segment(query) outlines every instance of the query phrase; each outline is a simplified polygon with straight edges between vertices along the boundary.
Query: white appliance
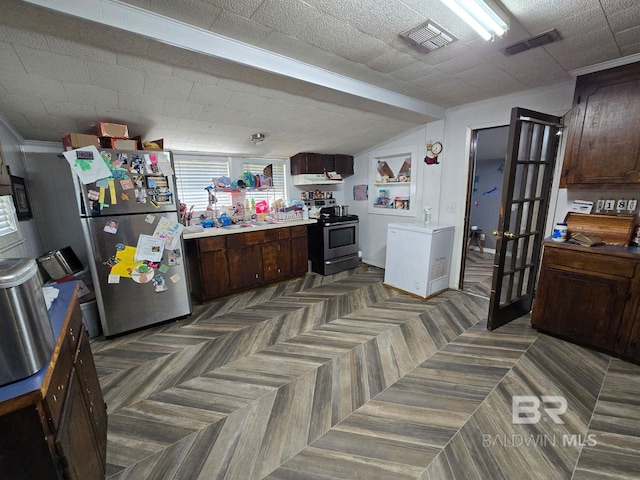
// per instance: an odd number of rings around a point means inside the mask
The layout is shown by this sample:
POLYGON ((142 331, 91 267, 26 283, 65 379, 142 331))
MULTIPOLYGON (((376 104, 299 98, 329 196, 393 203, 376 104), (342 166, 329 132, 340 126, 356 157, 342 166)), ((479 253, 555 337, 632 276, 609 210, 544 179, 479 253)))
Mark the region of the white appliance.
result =
POLYGON ((448 288, 454 233, 454 226, 427 226, 414 223, 393 223, 388 225, 384 284, 423 298, 432 296, 448 288))

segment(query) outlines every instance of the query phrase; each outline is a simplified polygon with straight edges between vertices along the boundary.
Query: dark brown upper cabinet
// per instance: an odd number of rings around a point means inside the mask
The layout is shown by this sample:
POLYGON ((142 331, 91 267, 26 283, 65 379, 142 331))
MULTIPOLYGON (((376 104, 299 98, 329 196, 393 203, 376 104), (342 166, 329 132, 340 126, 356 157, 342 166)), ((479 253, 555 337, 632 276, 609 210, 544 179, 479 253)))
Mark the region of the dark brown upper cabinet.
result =
POLYGON ((336 172, 343 175, 349 175, 354 173, 353 160, 353 156, 338 154, 326 154, 310 153, 302 152, 290 158, 291 175, 310 174, 322 174, 325 172, 336 172))
POLYGON ((636 188, 640 186, 640 62, 577 77, 576 85, 560 186, 568 188, 636 188))

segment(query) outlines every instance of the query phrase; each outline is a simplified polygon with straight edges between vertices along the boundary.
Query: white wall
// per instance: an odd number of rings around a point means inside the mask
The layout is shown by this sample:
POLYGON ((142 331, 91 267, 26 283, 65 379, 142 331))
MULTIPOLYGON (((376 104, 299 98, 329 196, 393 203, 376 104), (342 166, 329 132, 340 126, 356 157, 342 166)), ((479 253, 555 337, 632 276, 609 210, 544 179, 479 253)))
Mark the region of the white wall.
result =
MULTIPOLYGON (((517 94, 498 97, 491 100, 449 109, 446 114, 445 127, 445 149, 447 153, 443 167, 440 222, 455 225, 456 231, 450 281, 450 288, 458 288, 460 268, 463 246, 467 232, 463 232, 468 178, 471 130, 509 124, 512 107, 520 107, 563 117, 571 109, 575 82, 571 81, 549 87, 531 90, 517 94), (443 206, 449 205, 453 211, 443 211, 443 206)), ((556 211, 565 207, 557 207, 559 174, 561 169, 566 138, 561 143, 557 161, 550 207, 550 213, 547 227, 549 231, 556 211)))
POLYGON ((440 164, 427 166, 423 161, 426 154, 426 145, 427 141, 443 140, 444 122, 438 121, 414 129, 383 144, 378 145, 356 155, 354 161, 354 175, 345 179, 344 185, 345 203, 350 205, 350 213, 360 216, 359 241, 364 263, 384 268, 386 256, 386 235, 388 223, 402 223, 420 221, 420 212, 424 206, 431 206, 433 210, 433 224, 439 223, 438 213, 440 201, 442 165, 446 157, 445 150, 440 156, 440 164), (369 178, 369 169, 376 167, 370 162, 369 153, 378 150, 391 150, 395 148, 402 149, 413 145, 417 146, 418 156, 416 165, 412 165, 412 176, 417 182, 417 199, 411 199, 415 207, 416 217, 410 217, 368 213, 368 203, 373 201, 371 191, 369 201, 354 201, 353 196, 353 186, 360 184, 368 184, 369 178))
MULTIPOLYGON (((0 114, 0 145, 5 163, 10 167, 11 174, 25 179, 26 190, 30 200, 32 196, 32 189, 26 169, 23 156, 21 149, 24 140, 6 120, 4 116, 0 114)), ((18 221, 18 229, 25 242, 2 253, 1 256, 5 258, 31 258, 35 259, 43 253, 43 249, 35 218, 18 221)), ((33 212, 33 204, 31 208, 33 212)))

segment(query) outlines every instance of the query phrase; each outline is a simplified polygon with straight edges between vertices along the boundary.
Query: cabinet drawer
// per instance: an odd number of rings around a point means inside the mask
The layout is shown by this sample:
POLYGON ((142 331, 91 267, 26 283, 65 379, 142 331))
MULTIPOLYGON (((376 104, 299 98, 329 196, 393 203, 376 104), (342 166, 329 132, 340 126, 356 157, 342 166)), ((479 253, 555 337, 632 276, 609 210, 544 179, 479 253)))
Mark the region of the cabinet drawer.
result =
POLYGON ((547 266, 556 266, 567 267, 583 271, 588 271, 605 274, 619 277, 632 278, 635 272, 636 266, 636 262, 628 259, 619 258, 595 253, 594 254, 578 251, 572 251, 565 249, 546 248, 544 254, 544 261, 547 266))
MULTIPOLYGON (((75 347, 71 335, 65 334, 53 369, 52 375, 45 396, 45 407, 52 422, 55 428, 58 427, 69 383, 69 379, 73 368, 73 360, 75 347)), ((75 335, 79 337, 79 329, 75 335)))
POLYGON ((198 250, 201 253, 215 251, 224 250, 226 247, 226 237, 211 237, 209 238, 202 238, 197 240, 198 250))
POLYGON ((305 226, 296 226, 290 228, 290 234, 292 238, 297 238, 306 237, 307 235, 307 227, 305 226))

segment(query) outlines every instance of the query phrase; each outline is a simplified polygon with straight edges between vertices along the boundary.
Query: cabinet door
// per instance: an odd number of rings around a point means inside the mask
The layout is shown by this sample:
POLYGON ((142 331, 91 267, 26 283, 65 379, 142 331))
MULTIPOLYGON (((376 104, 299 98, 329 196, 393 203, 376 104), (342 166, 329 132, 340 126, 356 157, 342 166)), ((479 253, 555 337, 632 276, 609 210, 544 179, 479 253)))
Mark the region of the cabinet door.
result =
POLYGON ((237 247, 228 249, 229 273, 230 286, 232 290, 245 288, 258 285, 263 281, 262 251, 260 245, 250 245, 252 246, 237 247))
POLYGON ((354 160, 353 156, 347 155, 335 154, 335 171, 340 174, 349 175, 354 174, 354 160))
POLYGON ((289 277, 291 273, 291 249, 289 240, 281 240, 279 241, 267 243, 262 246, 262 254, 264 277, 265 282, 278 281, 289 277))
POLYGON ((97 444, 98 452, 102 462, 103 468, 106 468, 107 421, 107 414, 104 400, 99 382, 97 373, 86 330, 83 327, 75 363, 75 367, 78 374, 78 378, 85 402, 89 410, 89 414, 93 424, 95 440, 97 444))
POLYGON ((298 175, 306 173, 306 153, 299 153, 294 156, 290 158, 290 165, 291 175, 298 175))
POLYGON ((200 263, 199 265, 201 289, 203 299, 218 297, 231 291, 229 272, 228 259, 226 250, 215 251, 204 253, 199 256, 200 263))
POLYGON ((622 186, 640 186, 640 62, 579 77, 576 83, 573 111, 565 156, 562 185, 569 187, 618 188, 622 186))
POLYGON ((532 318, 532 323, 535 328, 560 335, 570 340, 611 351, 615 345, 619 327, 621 322, 631 281, 630 279, 601 274, 547 267, 543 267, 540 276, 532 318))
POLYGON ((291 227, 290 231, 291 235, 291 249, 292 275, 295 276, 307 274, 309 268, 308 263, 309 258, 308 251, 307 228, 306 226, 297 226, 295 227, 291 227))
POLYGON ((56 448, 65 471, 67 480, 102 480, 106 477, 94 435, 93 423, 76 371, 72 370, 69 386, 61 420, 56 436, 56 448))
POLYGON ((307 153, 307 171, 302 173, 321 174, 327 171, 334 171, 335 168, 334 155, 324 154, 311 153, 307 153))

